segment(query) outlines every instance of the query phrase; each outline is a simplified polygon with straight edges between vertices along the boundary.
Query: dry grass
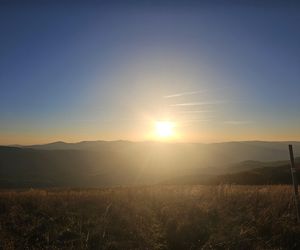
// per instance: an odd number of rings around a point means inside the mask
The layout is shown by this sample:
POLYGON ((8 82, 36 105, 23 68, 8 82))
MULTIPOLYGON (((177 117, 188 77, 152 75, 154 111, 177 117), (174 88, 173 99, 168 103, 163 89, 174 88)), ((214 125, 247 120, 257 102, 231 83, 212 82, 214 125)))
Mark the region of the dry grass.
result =
POLYGON ((300 228, 295 221, 295 214, 290 186, 154 186, 150 187, 123 188, 88 190, 46 190, 4 191, 0 192, 0 249, 142 249, 236 249, 300 249, 300 228))

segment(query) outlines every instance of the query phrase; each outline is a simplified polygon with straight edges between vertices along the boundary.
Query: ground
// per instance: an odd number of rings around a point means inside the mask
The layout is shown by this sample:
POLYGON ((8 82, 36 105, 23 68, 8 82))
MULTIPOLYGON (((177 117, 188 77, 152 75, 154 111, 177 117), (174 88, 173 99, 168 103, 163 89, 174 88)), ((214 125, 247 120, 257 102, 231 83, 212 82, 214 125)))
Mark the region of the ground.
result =
POLYGON ((159 186, 137 187, 123 187, 103 189, 75 190, 71 189, 29 190, 1 190, 0 195, 0 249, 129 249, 170 249, 174 250, 185 249, 300 249, 300 227, 297 223, 291 186, 233 186, 221 185, 219 186, 159 186))

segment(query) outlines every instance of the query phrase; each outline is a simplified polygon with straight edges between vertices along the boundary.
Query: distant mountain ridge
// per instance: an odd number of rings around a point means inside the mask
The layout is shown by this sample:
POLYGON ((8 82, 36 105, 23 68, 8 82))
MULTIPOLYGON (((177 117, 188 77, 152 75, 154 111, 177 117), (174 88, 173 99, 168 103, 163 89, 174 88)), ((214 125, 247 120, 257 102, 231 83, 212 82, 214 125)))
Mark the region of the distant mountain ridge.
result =
POLYGON ((151 142, 107 141, 97 141, 87 142, 71 143, 58 142, 42 145, 11 147, 0 146, 0 187, 34 187, 61 186, 92 187, 149 184, 161 183, 168 180, 178 180, 183 177, 194 176, 198 180, 212 176, 232 175, 236 176, 242 172, 250 172, 254 169, 267 169, 263 175, 277 167, 288 170, 288 144, 293 143, 296 157, 300 155, 300 142, 260 142, 256 141, 246 142, 232 142, 205 144, 201 143, 173 143, 151 142))
POLYGON ((277 142, 255 141, 219 142, 221 143, 178 143, 156 142, 152 141, 136 142, 118 140, 120 141, 84 141, 76 143, 68 143, 60 141, 52 143, 40 145, 22 146, 23 148, 27 148, 49 150, 90 150, 99 151, 108 149, 113 151, 116 150, 137 150, 142 147, 145 150, 150 150, 156 147, 161 146, 171 149, 179 148, 199 151, 196 153, 201 155, 202 159, 207 158, 211 164, 214 162, 213 158, 222 157, 223 164, 230 164, 246 160, 269 161, 287 160, 289 156, 288 151, 288 144, 293 144, 296 155, 300 156, 300 142, 295 141, 277 142))

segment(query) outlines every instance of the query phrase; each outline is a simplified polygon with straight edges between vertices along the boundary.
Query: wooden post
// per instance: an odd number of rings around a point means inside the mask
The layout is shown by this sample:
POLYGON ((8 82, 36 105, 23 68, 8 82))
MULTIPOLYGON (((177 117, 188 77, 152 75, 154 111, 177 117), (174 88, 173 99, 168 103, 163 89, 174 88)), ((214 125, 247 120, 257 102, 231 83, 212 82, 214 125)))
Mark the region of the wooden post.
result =
POLYGON ((289 150, 291 166, 291 171, 292 179, 294 190, 294 198, 295 204, 297 215, 297 221, 300 222, 299 209, 299 204, 298 187, 298 180, 296 174, 296 170, 293 151, 293 146, 291 145, 289 145, 289 150))

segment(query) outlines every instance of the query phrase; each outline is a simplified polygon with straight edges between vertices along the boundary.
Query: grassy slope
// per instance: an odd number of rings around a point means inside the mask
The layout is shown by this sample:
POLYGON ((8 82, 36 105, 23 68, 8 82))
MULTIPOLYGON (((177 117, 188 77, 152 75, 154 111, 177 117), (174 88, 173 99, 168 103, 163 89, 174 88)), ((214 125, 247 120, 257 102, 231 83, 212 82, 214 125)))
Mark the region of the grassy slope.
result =
POLYGON ((300 228, 295 222, 295 216, 292 195, 290 186, 158 186, 150 187, 81 190, 31 190, 22 192, 10 191, 1 191, 0 196, 0 248, 9 249, 76 249, 169 249, 175 250, 184 249, 300 249, 300 228))

